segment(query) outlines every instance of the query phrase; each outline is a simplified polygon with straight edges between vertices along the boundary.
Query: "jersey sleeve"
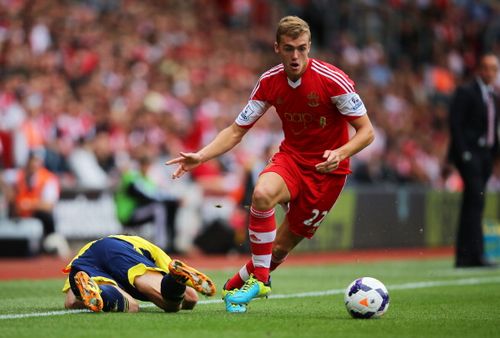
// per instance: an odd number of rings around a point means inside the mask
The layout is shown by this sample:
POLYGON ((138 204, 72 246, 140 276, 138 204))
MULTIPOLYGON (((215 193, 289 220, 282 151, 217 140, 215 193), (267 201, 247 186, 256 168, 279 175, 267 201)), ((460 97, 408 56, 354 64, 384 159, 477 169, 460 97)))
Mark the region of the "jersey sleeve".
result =
POLYGON ((335 71, 332 71, 332 81, 329 82, 330 97, 332 102, 345 119, 354 119, 364 115, 367 113, 365 105, 359 95, 355 90, 354 83, 346 74, 339 70, 335 71))
POLYGON ((355 90, 355 84, 343 71, 333 66, 313 61, 313 69, 315 70, 326 78, 327 86, 329 95, 332 102, 343 116, 349 119, 354 119, 363 115, 366 114, 367 111, 362 100, 355 90))
POLYGON ((354 119, 361 116, 365 115, 367 112, 366 108, 362 100, 358 94, 354 92, 339 95, 331 97, 332 102, 335 104, 339 112, 345 117, 349 119, 354 119))
POLYGON ((267 102, 263 101, 255 100, 249 100, 247 104, 239 114, 234 122, 239 126, 245 128, 249 128, 253 126, 258 120, 267 110, 271 106, 267 102))
POLYGON ((235 123, 239 126, 245 128, 251 128, 258 120, 267 110, 270 106, 267 96, 268 91, 266 88, 267 84, 265 78, 265 73, 259 80, 255 86, 246 105, 236 118, 235 123))

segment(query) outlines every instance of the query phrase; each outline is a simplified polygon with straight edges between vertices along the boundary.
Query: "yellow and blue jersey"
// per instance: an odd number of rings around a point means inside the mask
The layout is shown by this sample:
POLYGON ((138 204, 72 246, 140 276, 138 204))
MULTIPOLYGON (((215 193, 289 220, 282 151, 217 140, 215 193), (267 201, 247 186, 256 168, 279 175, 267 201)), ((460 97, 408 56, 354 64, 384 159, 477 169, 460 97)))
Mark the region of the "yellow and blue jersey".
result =
MULTIPOLYGON (((147 300, 145 296, 138 292, 134 284, 135 278, 142 275, 148 271, 157 271, 163 274, 168 274, 168 265, 171 259, 164 251, 152 243, 138 236, 118 235, 112 235, 89 243, 85 245, 65 268, 64 272, 69 273, 70 277, 79 271, 85 271, 94 280, 98 283, 107 283, 120 287, 136 299, 147 300)), ((67 292, 72 286, 67 278, 63 288, 63 292, 67 292)))

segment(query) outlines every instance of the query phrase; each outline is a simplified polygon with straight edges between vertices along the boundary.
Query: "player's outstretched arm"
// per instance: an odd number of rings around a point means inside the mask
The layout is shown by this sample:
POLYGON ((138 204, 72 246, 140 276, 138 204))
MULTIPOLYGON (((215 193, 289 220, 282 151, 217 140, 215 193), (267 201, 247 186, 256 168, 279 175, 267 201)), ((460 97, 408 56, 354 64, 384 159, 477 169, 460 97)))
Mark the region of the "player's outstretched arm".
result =
POLYGON ((178 178, 200 165, 200 164, 216 157, 228 151, 237 145, 241 140, 248 130, 233 123, 233 124, 223 130, 206 146, 197 152, 193 153, 187 153, 181 152, 179 157, 177 157, 166 162, 166 165, 178 164, 179 166, 172 175, 172 178, 178 178))
POLYGON ((180 152, 178 157, 170 160, 165 163, 166 165, 179 164, 179 165, 175 171, 172 175, 172 178, 179 178, 187 172, 193 169, 202 163, 201 155, 197 153, 188 153, 180 152))
POLYGON ((316 165, 316 169, 318 172, 325 173, 333 171, 337 169, 341 161, 359 152, 371 143, 374 139, 374 131, 370 120, 366 114, 350 122, 356 131, 355 135, 344 145, 334 150, 326 150, 323 156, 326 160, 316 165))

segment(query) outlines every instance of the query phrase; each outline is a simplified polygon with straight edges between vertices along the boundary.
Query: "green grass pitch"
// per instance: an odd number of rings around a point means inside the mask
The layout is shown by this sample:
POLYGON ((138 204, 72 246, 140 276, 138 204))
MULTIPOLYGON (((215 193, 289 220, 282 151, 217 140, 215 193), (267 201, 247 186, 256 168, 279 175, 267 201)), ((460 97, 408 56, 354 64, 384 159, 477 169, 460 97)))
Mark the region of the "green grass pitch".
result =
MULTIPOLYGON (((251 303, 247 314, 227 314, 218 296, 210 299, 202 298, 200 304, 192 311, 185 311, 175 314, 167 314, 146 302, 139 314, 110 313, 70 312, 63 310, 63 295, 60 291, 63 280, 26 281, 0 281, 0 337, 121 337, 145 338, 150 337, 206 338, 216 337, 391 337, 500 337, 500 269, 453 269, 451 260, 428 260, 422 261, 401 261, 314 266, 308 267, 283 267, 273 273, 273 296, 266 300, 256 300, 251 303), (343 290, 354 279, 363 276, 371 276, 383 281, 388 288, 391 299, 389 310, 382 318, 366 320, 353 319, 347 314, 343 302, 343 290)), ((219 288, 234 270, 206 271, 214 278, 219 288)))

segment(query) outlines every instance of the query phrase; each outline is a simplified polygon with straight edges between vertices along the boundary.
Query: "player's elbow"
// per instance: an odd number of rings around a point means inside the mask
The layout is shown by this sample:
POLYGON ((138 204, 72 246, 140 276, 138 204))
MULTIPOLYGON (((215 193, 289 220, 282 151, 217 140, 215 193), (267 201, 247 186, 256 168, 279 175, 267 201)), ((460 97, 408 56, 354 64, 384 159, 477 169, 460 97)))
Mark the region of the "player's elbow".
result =
POLYGON ((85 307, 82 301, 78 300, 70 289, 66 293, 66 295, 64 303, 64 308, 67 309, 81 309, 85 308, 85 307))
POLYGON ((375 138, 375 132, 373 127, 371 123, 368 122, 361 126, 357 131, 361 137, 363 148, 367 146, 373 142, 375 138))
POLYGON ((242 127, 237 125, 238 124, 234 123, 232 125, 227 128, 230 130, 231 136, 231 140, 234 145, 240 143, 246 133, 247 133, 248 129, 242 127))
POLYGON ((366 145, 368 145, 372 143, 375 139, 375 134, 374 129, 371 125, 369 129, 368 127, 366 138, 366 145))
POLYGON ((64 303, 64 308, 67 309, 74 309, 75 307, 75 302, 68 301, 67 298, 64 303))

